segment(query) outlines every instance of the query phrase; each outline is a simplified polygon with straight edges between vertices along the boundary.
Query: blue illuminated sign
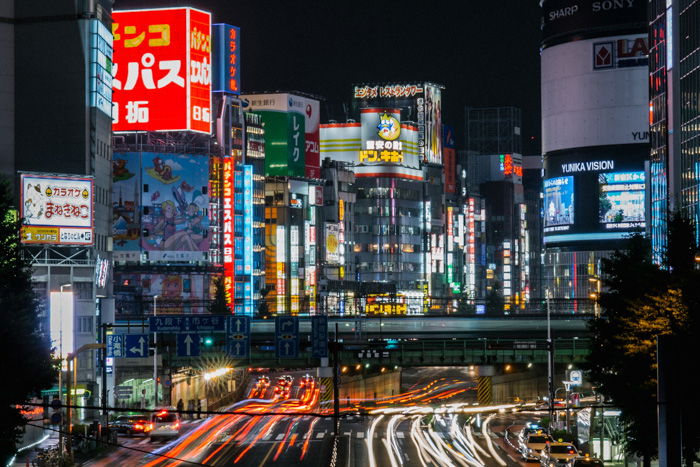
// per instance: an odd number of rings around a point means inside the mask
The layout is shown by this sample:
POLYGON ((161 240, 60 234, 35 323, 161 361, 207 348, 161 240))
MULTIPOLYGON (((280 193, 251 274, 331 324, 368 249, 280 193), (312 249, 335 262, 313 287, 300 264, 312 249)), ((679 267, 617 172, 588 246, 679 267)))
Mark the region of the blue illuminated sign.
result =
POLYGON ((223 92, 235 94, 240 94, 241 84, 240 61, 240 28, 231 25, 219 23, 212 25, 213 46, 212 55, 212 65, 213 69, 212 78, 212 91, 217 92, 223 92))

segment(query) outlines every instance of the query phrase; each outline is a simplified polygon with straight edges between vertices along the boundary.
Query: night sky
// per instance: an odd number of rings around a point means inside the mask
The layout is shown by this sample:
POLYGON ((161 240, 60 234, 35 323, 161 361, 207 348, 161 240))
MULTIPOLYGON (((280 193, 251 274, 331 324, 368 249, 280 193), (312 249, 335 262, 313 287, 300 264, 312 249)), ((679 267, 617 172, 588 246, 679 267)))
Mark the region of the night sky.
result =
POLYGON ((502 0, 449 2, 443 1, 362 1, 216 0, 115 0, 114 9, 175 6, 192 6, 213 12, 213 22, 225 22, 241 27, 242 67, 242 85, 244 92, 297 90, 322 96, 326 99, 322 121, 332 117, 343 122, 342 104, 349 102, 353 83, 368 82, 432 81, 446 86, 443 96, 444 122, 457 127, 459 147, 463 145, 464 106, 494 106, 513 105, 522 108, 524 154, 538 154, 540 129, 539 9, 537 0, 502 0))

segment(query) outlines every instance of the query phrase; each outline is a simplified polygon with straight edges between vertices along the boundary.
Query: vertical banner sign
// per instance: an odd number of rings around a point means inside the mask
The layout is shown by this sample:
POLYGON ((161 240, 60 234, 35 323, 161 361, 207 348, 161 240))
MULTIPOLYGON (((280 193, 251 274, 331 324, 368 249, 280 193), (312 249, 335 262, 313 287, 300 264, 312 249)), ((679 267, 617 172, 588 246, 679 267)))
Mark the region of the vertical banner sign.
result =
POLYGON ((286 274, 285 270, 286 262, 286 237, 285 226, 279 225, 276 228, 276 257, 277 269, 276 286, 277 308, 277 313, 281 313, 286 309, 285 305, 286 287, 286 274))
POLYGON ((210 13, 190 8, 114 11, 112 29, 114 38, 113 95, 113 132, 150 131, 193 131, 210 133, 211 127, 211 20, 210 13))
POLYGON ((470 298, 474 298, 476 293, 476 248, 475 203, 475 198, 469 198, 468 203, 467 238, 467 252, 468 274, 468 294, 470 298))
POLYGON ((212 63, 213 69, 212 84, 214 92, 222 92, 234 94, 240 94, 241 77, 240 64, 240 28, 231 25, 219 23, 212 25, 213 45, 213 52, 212 63))
POLYGON ((234 235, 233 231, 234 221, 234 205, 233 201, 234 193, 234 181, 233 158, 225 158, 223 162, 223 240, 224 287, 227 305, 231 307, 233 303, 234 289, 234 235))
POLYGON ((243 250, 243 274, 248 275, 252 275, 253 271, 253 185, 253 167, 250 165, 242 165, 243 183, 243 237, 244 241, 243 250))
POLYGON ((454 130, 451 126, 443 125, 443 163, 445 178, 445 192, 453 194, 456 192, 456 152, 454 130))
POLYGON ((312 316, 312 356, 315 358, 328 358, 328 316, 312 316))

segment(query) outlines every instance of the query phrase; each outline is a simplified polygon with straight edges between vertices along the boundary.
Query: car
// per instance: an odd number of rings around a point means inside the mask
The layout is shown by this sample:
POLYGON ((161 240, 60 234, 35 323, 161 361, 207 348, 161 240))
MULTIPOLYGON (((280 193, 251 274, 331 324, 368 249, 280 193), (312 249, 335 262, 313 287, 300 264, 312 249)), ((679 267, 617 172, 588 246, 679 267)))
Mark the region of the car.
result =
POLYGON ((125 434, 129 436, 132 436, 136 434, 148 434, 152 427, 148 415, 119 415, 116 419, 109 423, 109 427, 116 430, 119 433, 125 434))
POLYGON ((270 381, 269 377, 265 376, 260 376, 257 381, 256 384, 256 389, 264 389, 270 386, 270 381))
POLYGON ((180 433, 181 420, 175 409, 170 407, 168 408, 162 408, 155 412, 151 416, 151 422, 152 428, 150 432, 150 439, 152 440, 164 438, 177 438, 180 433))
POLYGON ((601 459, 589 457, 587 453, 584 457, 579 457, 575 458, 571 464, 572 467, 604 467, 604 463, 601 459))
POLYGON ((566 442, 555 442, 551 443, 548 443, 542 451, 540 455, 540 462, 542 466, 550 467, 565 466, 569 466, 572 460, 579 457, 578 451, 572 443, 566 442))
POLYGON ((301 379, 300 384, 300 388, 310 388, 313 386, 314 382, 314 378, 308 374, 305 374, 301 379))
POLYGON ((540 430, 536 431, 536 432, 528 434, 521 446, 521 451, 523 458, 529 461, 537 461, 546 445, 552 441, 552 437, 540 430))

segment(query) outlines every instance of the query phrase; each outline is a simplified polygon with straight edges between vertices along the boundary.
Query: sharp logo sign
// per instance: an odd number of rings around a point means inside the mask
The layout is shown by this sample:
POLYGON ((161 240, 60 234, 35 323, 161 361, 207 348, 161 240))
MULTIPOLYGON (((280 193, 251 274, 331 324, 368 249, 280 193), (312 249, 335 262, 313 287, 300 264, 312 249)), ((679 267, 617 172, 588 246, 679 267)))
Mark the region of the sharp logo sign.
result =
POLYGON ((625 38, 593 43, 593 69, 596 70, 618 68, 648 66, 648 51, 647 38, 643 36, 636 38, 630 39, 625 38))

